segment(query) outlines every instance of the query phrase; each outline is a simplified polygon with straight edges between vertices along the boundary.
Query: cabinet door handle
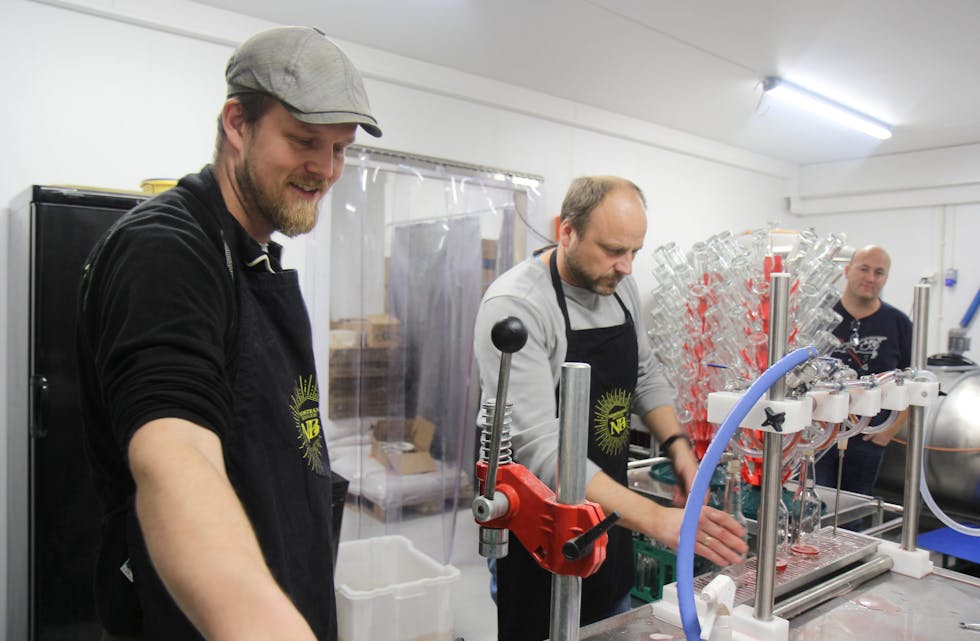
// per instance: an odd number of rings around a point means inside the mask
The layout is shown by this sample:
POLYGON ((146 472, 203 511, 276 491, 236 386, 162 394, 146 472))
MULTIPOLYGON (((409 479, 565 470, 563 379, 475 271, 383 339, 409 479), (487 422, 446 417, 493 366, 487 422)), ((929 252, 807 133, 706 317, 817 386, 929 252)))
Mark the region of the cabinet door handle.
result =
POLYGON ((29 433, 32 438, 43 438, 47 436, 47 430, 45 422, 48 399, 49 384, 47 378, 42 375, 36 375, 31 378, 32 397, 31 422, 29 433))

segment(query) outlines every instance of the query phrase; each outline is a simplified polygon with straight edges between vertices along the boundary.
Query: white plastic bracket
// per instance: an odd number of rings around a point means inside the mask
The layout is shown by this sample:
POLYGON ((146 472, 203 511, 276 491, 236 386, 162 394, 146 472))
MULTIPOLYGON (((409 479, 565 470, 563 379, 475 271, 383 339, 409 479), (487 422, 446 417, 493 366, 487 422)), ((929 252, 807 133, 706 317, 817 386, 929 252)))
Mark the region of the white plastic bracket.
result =
POLYGON ((900 385, 892 381, 881 386, 881 408, 884 410, 895 410, 900 411, 906 409, 909 404, 909 387, 905 384, 900 385))
POLYGON ((903 550, 898 542, 884 541, 879 544, 878 553, 891 557, 895 563, 890 571, 914 578, 921 578, 931 573, 934 568, 928 550, 923 549, 909 550, 903 550))
MULTIPOLYGON (((740 427, 780 433, 792 433, 801 431, 812 423, 812 402, 808 399, 788 399, 780 401, 760 399, 747 414, 741 423, 740 427)), ((718 424, 722 423, 743 395, 735 392, 721 391, 708 393, 707 421, 718 424)))
POLYGON ((874 388, 872 389, 854 389, 848 390, 850 397, 850 412, 859 416, 876 416, 881 410, 881 388, 874 388))
MULTIPOLYGON (((755 619, 753 607, 744 604, 732 608, 728 623, 732 632, 732 638, 738 641, 787 641, 789 637, 789 620, 774 616, 768 622, 755 619)), ((676 582, 663 586, 661 599, 652 603, 652 612, 657 619, 677 628, 683 628, 679 612, 676 582)), ((702 639, 710 638, 704 627, 704 621, 709 609, 709 604, 705 596, 709 584, 695 600, 695 604, 699 619, 702 624, 702 639)), ((735 599, 733 590, 731 599, 735 599)))
POLYGON ((938 401, 939 385, 938 381, 908 381, 904 384, 909 387, 909 404, 912 405, 928 407, 933 405, 938 401))
MULTIPOLYGON (((662 587, 661 599, 652 603, 653 614, 656 618, 668 624, 679 628, 683 628, 679 610, 679 602, 677 594, 677 583, 670 583, 662 587)), ((694 599, 700 621, 705 611, 705 604, 698 599, 694 599)))
POLYGON ((769 621, 758 620, 754 615, 754 610, 752 606, 743 604, 736 607, 732 615, 732 627, 735 632, 734 638, 739 640, 748 639, 759 641, 787 641, 789 637, 789 620, 774 615, 769 621))
POLYGON ((839 423, 845 420, 848 415, 850 396, 845 393, 815 390, 810 390, 806 395, 811 398, 813 403, 812 414, 812 419, 818 421, 823 421, 831 423, 839 423))

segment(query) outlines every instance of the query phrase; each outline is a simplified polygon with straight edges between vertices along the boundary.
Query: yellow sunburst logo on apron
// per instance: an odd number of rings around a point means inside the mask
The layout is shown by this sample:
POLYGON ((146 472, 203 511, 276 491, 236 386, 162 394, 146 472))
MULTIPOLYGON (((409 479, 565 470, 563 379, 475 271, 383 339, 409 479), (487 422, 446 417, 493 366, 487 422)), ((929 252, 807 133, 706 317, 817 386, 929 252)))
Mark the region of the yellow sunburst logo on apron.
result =
POLYGON ((297 385, 291 397, 291 409, 298 435, 299 446, 304 460, 309 468, 316 473, 320 474, 324 472, 323 452, 324 446, 319 409, 319 395, 317 382, 312 374, 308 378, 299 377, 297 385))
POLYGON ((595 407, 594 436, 601 451, 608 455, 616 455, 622 452, 629 442, 630 409, 632 393, 621 389, 614 389, 603 394, 598 400, 595 407))

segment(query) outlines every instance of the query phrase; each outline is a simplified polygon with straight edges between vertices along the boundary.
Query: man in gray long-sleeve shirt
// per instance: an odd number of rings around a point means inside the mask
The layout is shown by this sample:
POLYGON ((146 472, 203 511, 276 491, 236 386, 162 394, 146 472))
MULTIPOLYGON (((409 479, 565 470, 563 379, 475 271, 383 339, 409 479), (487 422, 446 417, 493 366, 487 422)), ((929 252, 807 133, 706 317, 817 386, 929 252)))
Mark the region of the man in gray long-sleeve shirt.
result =
MULTIPOLYGON (((584 580, 581 612, 583 625, 628 609, 632 572, 631 529, 677 549, 682 510, 663 507, 627 489, 626 478, 630 413, 637 414, 670 457, 681 484, 679 500, 688 492, 697 468, 697 460, 673 409, 673 393, 647 341, 636 283, 631 276, 632 262, 646 235, 645 199, 638 186, 620 177, 600 176, 575 179, 562 205, 558 246, 547 248, 500 276, 489 288, 480 306, 475 329, 475 347, 483 399, 495 398, 500 355, 489 339, 493 324, 506 316, 518 317, 528 329, 528 342, 512 359, 508 400, 513 403, 511 434, 515 460, 554 488, 558 440, 557 393, 561 364, 569 360, 591 364, 589 461, 587 465, 586 498, 600 504, 606 514, 617 510, 623 517, 610 533, 606 561, 597 573, 584 580)), ((506 640, 547 638, 551 575, 540 569, 520 543, 512 539, 508 556, 498 561, 498 637, 506 640)), ((742 528, 723 512, 705 507, 701 515, 695 552, 720 565, 736 562, 746 551, 742 528)))

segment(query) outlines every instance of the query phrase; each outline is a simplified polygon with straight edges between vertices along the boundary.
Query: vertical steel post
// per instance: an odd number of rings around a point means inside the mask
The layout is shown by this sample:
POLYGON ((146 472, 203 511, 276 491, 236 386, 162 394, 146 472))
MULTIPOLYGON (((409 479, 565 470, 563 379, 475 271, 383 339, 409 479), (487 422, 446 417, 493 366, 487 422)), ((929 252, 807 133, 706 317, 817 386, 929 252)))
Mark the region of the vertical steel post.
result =
MULTIPOLYGON (((925 407, 919 405, 909 406, 908 445, 906 449, 905 482, 903 500, 903 508, 901 548, 910 551, 915 550, 918 527, 919 507, 919 489, 922 466, 922 457, 924 442, 923 430, 925 407)), ((913 336, 911 350, 911 367, 916 370, 925 369, 927 363, 926 356, 930 285, 921 283, 915 286, 913 304, 913 336)))
MULTIPOLYGON (((778 537, 777 531, 778 503, 781 499, 782 434, 766 432, 764 440, 761 498, 758 529, 756 590, 754 618, 767 622, 773 618, 774 594, 778 537)), ((785 355, 787 339, 789 287, 790 275, 786 273, 772 273, 770 283, 770 309, 768 353, 768 366, 772 365, 785 355)), ((784 400, 786 391, 785 377, 778 380, 768 391, 768 400, 784 400)))
MULTIPOLYGON (((559 391, 559 437, 557 491, 557 501, 562 504, 576 505, 585 501, 585 484, 589 426, 589 407, 591 368, 587 363, 563 363, 559 391)), ((550 638, 553 641, 577 641, 579 632, 581 591, 581 578, 577 576, 567 576, 554 574, 552 580, 550 638)))

